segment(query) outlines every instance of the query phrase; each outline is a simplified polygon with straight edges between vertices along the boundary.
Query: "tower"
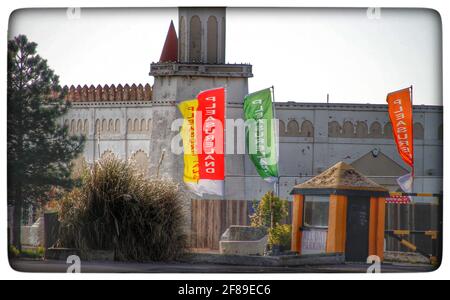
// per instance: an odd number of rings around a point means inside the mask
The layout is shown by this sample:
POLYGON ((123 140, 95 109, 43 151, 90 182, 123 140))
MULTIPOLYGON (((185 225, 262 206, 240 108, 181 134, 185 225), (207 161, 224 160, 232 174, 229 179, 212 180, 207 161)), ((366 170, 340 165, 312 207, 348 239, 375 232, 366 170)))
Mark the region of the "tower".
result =
MULTIPOLYGON (((252 66, 248 64, 225 64, 226 8, 179 8, 179 19, 177 45, 177 61, 161 61, 151 64, 150 75, 154 76, 153 101, 167 101, 177 102, 193 98, 201 91, 219 87, 227 87, 227 103, 243 103, 243 99, 248 91, 248 78, 252 77, 252 66)), ((161 58, 168 56, 164 51, 174 51, 174 47, 164 47, 161 58)), ((166 44, 170 41, 166 38, 166 44)), ((169 29, 169 34, 173 35, 169 29)))
MULTIPOLYGON (((171 130, 172 121, 181 117, 176 105, 181 101, 195 98, 199 92, 219 87, 226 87, 227 104, 242 105, 244 97, 248 94, 248 78, 252 77, 252 66, 248 64, 225 64, 226 8, 179 8, 178 38, 171 23, 159 62, 150 64, 150 75, 154 77, 154 81, 152 99, 153 103, 150 160, 150 172, 154 174, 158 171, 175 179, 181 181, 183 171, 183 156, 170 153, 172 138, 178 133, 171 130)), ((227 155, 227 169, 234 174, 244 175, 243 168, 244 162, 238 162, 227 155), (232 164, 237 166, 228 165, 228 160, 232 164)), ((242 118, 242 107, 235 107, 228 105, 226 118, 242 118)))

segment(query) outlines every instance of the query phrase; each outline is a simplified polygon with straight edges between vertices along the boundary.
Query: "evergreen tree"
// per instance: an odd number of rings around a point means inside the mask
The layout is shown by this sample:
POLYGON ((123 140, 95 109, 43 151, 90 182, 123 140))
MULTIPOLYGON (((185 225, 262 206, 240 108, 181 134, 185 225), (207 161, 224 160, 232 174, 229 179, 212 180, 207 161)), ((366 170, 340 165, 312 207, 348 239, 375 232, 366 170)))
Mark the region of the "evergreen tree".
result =
POLYGON ((67 91, 60 89, 58 76, 48 67, 47 62, 36 53, 37 43, 29 42, 26 36, 20 35, 8 41, 7 82, 7 99, 8 103, 7 120, 8 198, 14 207, 13 220, 13 245, 20 249, 21 229, 24 204, 35 204, 46 197, 46 193, 54 187, 69 188, 73 183, 71 176, 71 161, 79 155, 83 150, 85 140, 84 136, 70 136, 67 127, 62 125, 61 118, 67 111, 70 105, 63 99, 67 91))

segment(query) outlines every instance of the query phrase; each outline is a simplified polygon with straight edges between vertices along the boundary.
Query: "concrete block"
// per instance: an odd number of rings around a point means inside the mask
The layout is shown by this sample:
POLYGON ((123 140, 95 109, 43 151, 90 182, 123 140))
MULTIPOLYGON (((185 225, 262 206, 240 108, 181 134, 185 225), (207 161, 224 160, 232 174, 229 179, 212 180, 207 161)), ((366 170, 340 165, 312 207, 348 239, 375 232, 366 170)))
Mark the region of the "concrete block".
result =
POLYGON ((268 241, 267 228, 258 228, 247 226, 232 226, 223 234, 219 244, 220 254, 235 255, 256 255, 263 256, 266 250, 268 241))

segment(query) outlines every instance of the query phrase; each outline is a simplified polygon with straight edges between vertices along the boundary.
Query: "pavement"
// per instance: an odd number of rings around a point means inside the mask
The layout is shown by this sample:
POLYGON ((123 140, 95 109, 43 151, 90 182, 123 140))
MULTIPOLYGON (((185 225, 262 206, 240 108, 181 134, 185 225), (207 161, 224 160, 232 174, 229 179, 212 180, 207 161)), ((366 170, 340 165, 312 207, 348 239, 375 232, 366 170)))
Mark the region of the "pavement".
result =
MULTIPOLYGON (((164 263, 142 263, 94 261, 81 262, 81 272, 84 273, 367 273, 368 264, 353 264, 349 263, 336 265, 290 267, 248 266, 240 266, 209 264, 198 264, 174 262, 164 263)), ((15 259, 10 261, 10 264, 13 269, 20 272, 43 273, 65 273, 69 266, 65 261, 49 260, 35 260, 15 259)), ((381 267, 381 273, 417 273, 430 272, 436 269, 430 265, 408 264, 383 264, 381 267)))

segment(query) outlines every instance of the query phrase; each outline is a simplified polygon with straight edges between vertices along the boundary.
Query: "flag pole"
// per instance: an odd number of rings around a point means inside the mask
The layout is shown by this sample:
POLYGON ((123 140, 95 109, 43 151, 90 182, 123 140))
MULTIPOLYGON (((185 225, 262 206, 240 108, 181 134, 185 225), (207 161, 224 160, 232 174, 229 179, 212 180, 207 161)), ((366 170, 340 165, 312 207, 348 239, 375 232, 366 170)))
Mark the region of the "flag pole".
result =
MULTIPOLYGON (((272 102, 273 118, 272 122, 274 122, 276 118, 276 111, 275 98, 274 85, 271 86, 272 94, 272 102)), ((280 180, 279 173, 274 184, 274 190, 277 197, 280 197, 279 184, 280 186, 280 180)), ((277 131, 276 131, 274 135, 276 139, 277 141, 277 131)), ((276 145, 278 145, 278 140, 275 144, 275 149, 277 148, 276 145)), ((277 157, 279 154, 279 149, 277 149, 277 157)), ((274 130, 276 129, 278 128, 274 128, 274 130)), ((279 130, 278 131, 279 133, 279 130)))

